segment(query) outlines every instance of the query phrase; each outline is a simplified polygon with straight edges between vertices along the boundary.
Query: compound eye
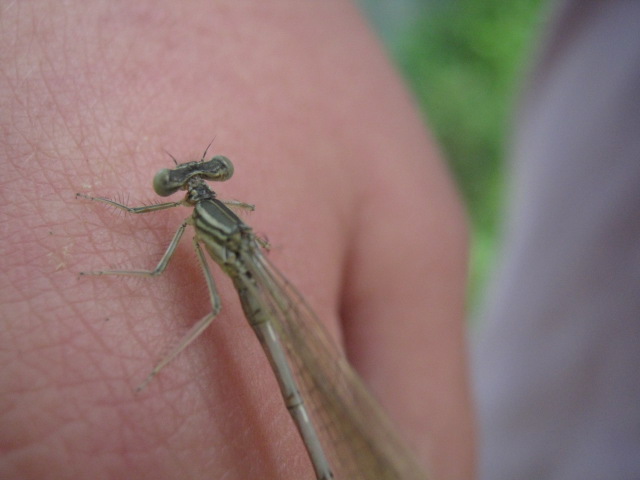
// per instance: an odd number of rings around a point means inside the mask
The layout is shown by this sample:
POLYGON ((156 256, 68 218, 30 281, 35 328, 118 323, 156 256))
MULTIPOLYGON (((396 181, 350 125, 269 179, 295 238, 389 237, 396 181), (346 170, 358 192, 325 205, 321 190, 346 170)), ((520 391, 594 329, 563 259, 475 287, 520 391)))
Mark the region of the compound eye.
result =
POLYGON ((203 165, 201 172, 199 172, 202 176, 208 180, 215 181, 225 181, 231 178, 234 172, 234 167, 231 161, 227 157, 220 155, 214 157, 203 165))
POLYGON ((163 169, 158 171, 153 180, 153 187, 155 192, 160 196, 169 196, 178 191, 182 186, 182 182, 179 183, 171 180, 171 176, 172 170, 167 169, 163 169))

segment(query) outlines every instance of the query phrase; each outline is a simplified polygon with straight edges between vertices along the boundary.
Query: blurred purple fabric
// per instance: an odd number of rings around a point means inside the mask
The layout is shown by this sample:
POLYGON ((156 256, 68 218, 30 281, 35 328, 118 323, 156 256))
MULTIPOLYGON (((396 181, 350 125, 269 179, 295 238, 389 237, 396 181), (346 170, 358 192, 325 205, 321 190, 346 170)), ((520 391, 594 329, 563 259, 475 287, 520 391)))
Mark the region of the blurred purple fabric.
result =
POLYGON ((640 479, 640 1, 577 1, 562 3, 547 31, 519 111, 512 148, 511 185, 500 265, 489 292, 474 348, 474 380, 480 420, 480 478, 486 480, 542 479, 565 480, 640 479))

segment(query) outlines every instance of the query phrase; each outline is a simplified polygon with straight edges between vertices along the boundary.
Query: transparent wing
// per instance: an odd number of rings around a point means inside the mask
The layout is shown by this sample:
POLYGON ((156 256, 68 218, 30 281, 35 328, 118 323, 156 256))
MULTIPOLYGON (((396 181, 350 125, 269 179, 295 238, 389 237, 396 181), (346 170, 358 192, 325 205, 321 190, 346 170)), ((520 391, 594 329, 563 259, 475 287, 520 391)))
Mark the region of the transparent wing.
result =
POLYGON ((395 434, 389 421, 333 340, 300 294, 276 268, 257 250, 252 260, 247 263, 261 290, 260 294, 271 311, 275 327, 280 336, 295 375, 298 385, 326 452, 337 480, 373 479, 380 480, 425 480, 427 476, 395 434))

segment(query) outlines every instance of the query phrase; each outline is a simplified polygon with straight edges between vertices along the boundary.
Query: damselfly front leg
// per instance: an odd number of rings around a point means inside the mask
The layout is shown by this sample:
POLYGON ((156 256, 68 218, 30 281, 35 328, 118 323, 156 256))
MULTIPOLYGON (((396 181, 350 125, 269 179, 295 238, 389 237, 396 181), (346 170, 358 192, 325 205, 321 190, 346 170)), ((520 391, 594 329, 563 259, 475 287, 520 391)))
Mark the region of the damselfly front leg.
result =
MULTIPOLYGON (((194 236, 193 243, 196 254, 207 284, 212 311, 194 324, 178 343, 156 364, 150 373, 135 391, 140 391, 168 364, 194 341, 211 323, 221 310, 221 302, 216 288, 215 283, 204 254, 196 238, 194 236)), ((109 275, 154 277, 160 275, 164 272, 178 245, 192 217, 188 217, 179 227, 157 266, 152 270, 135 269, 127 270, 103 270, 87 272, 80 272, 80 275, 109 275)), ((82 194, 77 194, 78 197, 107 204, 130 213, 141 214, 181 206, 184 202, 171 202, 147 206, 131 207, 109 199, 100 197, 93 197, 82 194)), ((224 202, 234 206, 253 210, 254 206, 242 202, 232 201, 224 202)))

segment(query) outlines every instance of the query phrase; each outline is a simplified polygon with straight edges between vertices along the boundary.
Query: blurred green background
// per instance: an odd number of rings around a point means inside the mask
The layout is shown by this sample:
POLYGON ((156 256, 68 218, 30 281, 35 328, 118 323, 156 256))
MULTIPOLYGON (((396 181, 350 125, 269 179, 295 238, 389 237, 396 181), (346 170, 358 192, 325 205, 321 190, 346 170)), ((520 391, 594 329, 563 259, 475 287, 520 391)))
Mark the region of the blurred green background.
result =
POLYGON ((482 302, 482 295, 496 259, 504 199, 504 166, 511 121, 517 102, 517 95, 529 65, 546 11, 546 2, 541 0, 359 0, 359 4, 380 35, 390 55, 403 75, 440 144, 464 198, 472 226, 472 242, 468 304, 471 316, 482 302))

